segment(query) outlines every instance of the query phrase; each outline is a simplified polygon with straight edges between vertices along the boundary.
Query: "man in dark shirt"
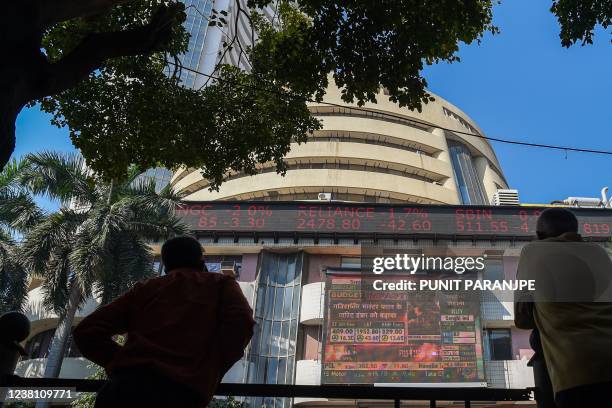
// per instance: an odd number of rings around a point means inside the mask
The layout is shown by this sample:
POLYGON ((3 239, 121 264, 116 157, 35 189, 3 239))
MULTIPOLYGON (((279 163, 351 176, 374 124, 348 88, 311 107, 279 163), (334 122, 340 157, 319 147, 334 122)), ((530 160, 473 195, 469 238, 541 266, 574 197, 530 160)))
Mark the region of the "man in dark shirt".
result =
POLYGON ((253 332, 252 310, 234 278, 222 274, 205 272, 202 248, 197 240, 189 237, 177 237, 167 241, 161 248, 162 262, 167 274, 135 285, 131 290, 111 303, 101 307, 82 321, 74 330, 74 339, 83 355, 106 369, 110 381, 98 393, 96 407, 133 407, 137 406, 158 407, 191 407, 206 406, 223 376, 241 358, 253 332), (127 334, 127 339, 123 347, 113 340, 113 335, 127 334))

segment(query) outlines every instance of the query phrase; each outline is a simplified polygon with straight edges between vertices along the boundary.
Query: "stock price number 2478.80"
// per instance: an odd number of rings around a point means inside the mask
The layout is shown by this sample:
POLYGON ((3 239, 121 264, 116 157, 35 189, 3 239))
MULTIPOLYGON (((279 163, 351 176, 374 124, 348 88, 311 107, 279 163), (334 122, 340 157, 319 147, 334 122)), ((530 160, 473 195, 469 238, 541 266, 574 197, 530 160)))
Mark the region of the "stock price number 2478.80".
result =
POLYGON ((360 229, 361 225, 360 219, 356 218, 346 218, 338 219, 331 217, 313 217, 303 218, 301 217, 297 219, 296 229, 301 230, 334 230, 355 231, 360 229))

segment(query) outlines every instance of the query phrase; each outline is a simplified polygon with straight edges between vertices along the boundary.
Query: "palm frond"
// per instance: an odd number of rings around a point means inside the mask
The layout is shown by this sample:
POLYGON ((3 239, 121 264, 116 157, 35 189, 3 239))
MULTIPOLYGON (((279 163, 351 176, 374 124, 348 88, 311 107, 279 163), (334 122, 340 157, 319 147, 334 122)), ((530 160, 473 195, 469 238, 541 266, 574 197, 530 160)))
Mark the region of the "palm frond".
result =
POLYGON ((174 212, 180 204, 182 198, 185 194, 176 192, 170 185, 165 186, 161 191, 156 192, 155 180, 144 178, 138 180, 125 188, 124 193, 120 198, 129 199, 134 199, 137 205, 156 209, 162 212, 174 212))
POLYGON ((21 248, 23 260, 26 268, 32 272, 35 276, 43 276, 48 275, 48 270, 47 265, 58 248, 62 248, 65 246, 71 246, 76 232, 78 228, 85 219, 85 214, 76 212, 69 209, 60 209, 59 211, 48 216, 27 231, 21 248))
POLYGON ((75 235, 74 245, 69 256, 73 273, 77 276, 83 292, 88 292, 95 284, 97 279, 101 276, 101 272, 104 268, 104 262, 113 254, 110 250, 112 243, 112 231, 104 227, 105 217, 105 211, 95 211, 90 214, 86 221, 82 223, 78 231, 75 235))
POLYGON ((19 191, 20 187, 19 178, 20 175, 23 171, 30 163, 24 159, 20 160, 14 159, 5 165, 4 169, 0 173, 0 198, 3 194, 12 192, 19 191))
POLYGON ((35 225, 43 219, 45 215, 44 211, 38 206, 31 195, 25 192, 19 192, 0 198, 0 223, 15 231, 23 233, 29 228, 35 225))
POLYGON ((147 242, 153 239, 188 233, 188 229, 175 214, 181 197, 169 187, 157 194, 154 181, 146 177, 140 177, 138 169, 131 169, 128 178, 122 182, 108 183, 93 179, 89 174, 82 159, 77 156, 52 153, 27 156, 30 163, 18 180, 36 194, 43 194, 70 204, 70 208, 62 208, 57 213, 42 216, 41 220, 27 231, 21 251, 24 259, 23 263, 34 275, 44 278, 43 288, 47 307, 60 312, 66 307, 72 285, 79 284, 84 297, 96 292, 106 303, 129 289, 135 282, 153 276, 153 257, 147 242), (77 208, 85 202, 86 207, 77 208))
POLYGON ((137 282, 154 276, 153 263, 153 256, 147 243, 133 234, 123 232, 113 240, 112 256, 107 258, 103 272, 104 276, 99 279, 96 288, 97 292, 103 303, 107 303, 131 288, 137 282))
POLYGON ((13 310, 18 311, 22 310, 26 297, 27 293, 29 278, 27 273, 18 259, 17 254, 19 250, 18 245, 7 237, 0 239, 0 314, 13 310))
POLYGON ((25 156, 30 164, 21 172, 20 179, 21 183, 29 188, 34 194, 46 196, 54 200, 83 207, 88 205, 96 200, 96 184, 94 179, 89 173, 84 160, 80 155, 71 153, 43 152, 25 156))
POLYGON ((43 217, 44 213, 36 204, 32 196, 26 188, 20 184, 20 177, 31 164, 26 159, 18 161, 14 159, 0 173, 0 227, 11 232, 23 232, 29 227, 33 225, 43 217))
POLYGON ((45 278, 42 285, 43 303, 46 309, 51 310, 60 315, 65 311, 68 305, 70 294, 70 266, 68 258, 69 248, 57 248, 51 255, 46 265, 46 269, 45 278))

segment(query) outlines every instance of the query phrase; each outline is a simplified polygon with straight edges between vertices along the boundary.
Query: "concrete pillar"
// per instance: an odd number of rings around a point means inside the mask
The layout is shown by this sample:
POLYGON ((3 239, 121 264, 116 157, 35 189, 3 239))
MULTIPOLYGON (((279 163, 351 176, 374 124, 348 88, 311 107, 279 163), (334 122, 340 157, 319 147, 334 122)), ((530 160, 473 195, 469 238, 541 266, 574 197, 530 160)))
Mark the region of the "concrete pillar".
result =
MULTIPOLYGON (((450 157, 449 148, 446 137, 445 131, 439 128, 435 128, 432 133, 434 135, 439 138, 440 138, 443 149, 436 158, 440 160, 449 164, 451 168, 453 167, 452 162, 450 157)), ((458 204, 461 203, 461 198, 457 188, 456 179, 455 181, 454 170, 451 177, 445 180, 442 184, 442 186, 452 191, 456 194, 458 204)))
POLYGON ((484 188, 484 193, 489 203, 497 189, 497 187, 493 179, 491 166, 486 158, 481 156, 474 159, 476 170, 484 188))

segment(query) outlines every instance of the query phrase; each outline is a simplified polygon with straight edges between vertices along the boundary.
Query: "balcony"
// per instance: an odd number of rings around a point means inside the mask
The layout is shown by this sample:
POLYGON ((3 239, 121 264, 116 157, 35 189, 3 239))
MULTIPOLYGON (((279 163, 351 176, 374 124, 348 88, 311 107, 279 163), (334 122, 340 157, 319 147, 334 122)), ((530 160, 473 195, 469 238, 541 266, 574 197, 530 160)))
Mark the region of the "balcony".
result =
MULTIPOLYGON (((321 363, 317 360, 298 360, 296 364, 296 370, 295 385, 321 385, 321 363)), ((312 402, 325 402, 329 400, 325 398, 295 398, 293 402, 297 405, 312 402)))
POLYGON ((532 368, 527 366, 527 362, 526 358, 521 360, 511 360, 489 361, 485 361, 485 370, 487 382, 489 387, 498 388, 523 388, 534 387, 534 380, 532 368))
POLYGON ((324 296, 325 286, 324 282, 317 282, 304 285, 302 289, 302 296, 300 316, 300 323, 306 325, 322 325, 324 314, 324 296))

